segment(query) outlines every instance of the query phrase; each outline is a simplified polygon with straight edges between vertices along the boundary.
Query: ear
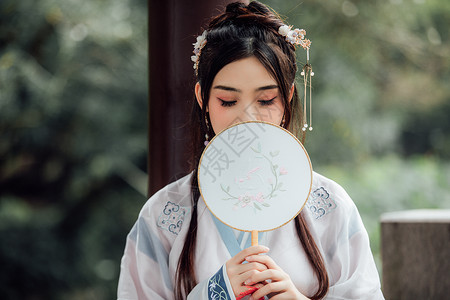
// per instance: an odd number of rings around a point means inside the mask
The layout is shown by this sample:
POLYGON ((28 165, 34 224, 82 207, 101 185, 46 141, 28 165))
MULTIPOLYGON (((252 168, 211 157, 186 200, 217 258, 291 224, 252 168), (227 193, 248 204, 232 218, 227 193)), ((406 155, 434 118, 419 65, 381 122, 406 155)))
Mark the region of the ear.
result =
POLYGON ((197 82, 195 86, 195 95, 198 103, 201 109, 202 107, 203 109, 203 101, 201 95, 201 88, 199 82, 197 82))
POLYGON ((289 98, 288 98, 289 100, 289 104, 292 100, 292 99, 295 87, 295 84, 293 83, 290 89, 289 94, 289 98))

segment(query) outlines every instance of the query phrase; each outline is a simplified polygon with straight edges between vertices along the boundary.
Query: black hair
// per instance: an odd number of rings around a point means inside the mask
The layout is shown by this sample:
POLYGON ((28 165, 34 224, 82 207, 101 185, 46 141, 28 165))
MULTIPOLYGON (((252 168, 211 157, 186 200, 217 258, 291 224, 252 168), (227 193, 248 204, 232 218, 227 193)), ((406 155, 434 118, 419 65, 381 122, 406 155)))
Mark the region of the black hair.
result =
MULTIPOLYGON (((191 166, 193 170, 191 194, 193 208, 188 232, 178 265, 176 275, 175 298, 180 300, 192 290, 196 284, 195 267, 194 269, 197 227, 197 203, 200 196, 197 178, 197 166, 204 147, 203 143, 205 134, 212 138, 215 134, 212 128, 206 124, 211 124, 206 108, 208 104, 210 91, 214 78, 223 67, 235 61, 249 57, 256 57, 278 84, 284 107, 284 126, 304 142, 304 133, 301 129, 302 119, 302 112, 295 82, 297 67, 294 46, 286 41, 278 32, 279 27, 284 25, 281 19, 265 5, 253 0, 248 6, 239 2, 231 3, 226 7, 226 11, 211 20, 207 29, 206 44, 201 51, 198 63, 197 78, 201 88, 202 106, 201 108, 194 99, 192 106, 191 125, 192 134, 191 153, 191 166), (293 84, 294 92, 290 100, 289 96, 293 84)), ((328 291, 328 277, 322 256, 310 233, 306 223, 301 214, 294 220, 298 236, 319 281, 317 292, 309 298, 314 299, 322 299, 328 291)))

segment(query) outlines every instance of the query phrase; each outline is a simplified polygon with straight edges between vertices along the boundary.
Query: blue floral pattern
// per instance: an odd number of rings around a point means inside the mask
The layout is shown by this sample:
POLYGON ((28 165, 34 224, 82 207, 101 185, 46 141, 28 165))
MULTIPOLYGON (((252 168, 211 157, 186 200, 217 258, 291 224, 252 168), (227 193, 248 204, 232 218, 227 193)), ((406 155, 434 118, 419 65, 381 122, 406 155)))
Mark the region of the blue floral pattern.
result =
POLYGON ((328 192, 322 187, 320 187, 312 192, 306 204, 306 205, 316 219, 318 219, 329 213, 333 211, 337 206, 334 200, 330 196, 328 192))
POLYGON ((172 233, 176 235, 180 232, 186 213, 186 208, 180 206, 169 201, 168 201, 158 219, 157 226, 172 233))
POLYGON ((225 281, 223 277, 223 266, 216 274, 209 279, 208 286, 208 295, 209 299, 214 300, 230 300, 229 294, 228 294, 225 281))

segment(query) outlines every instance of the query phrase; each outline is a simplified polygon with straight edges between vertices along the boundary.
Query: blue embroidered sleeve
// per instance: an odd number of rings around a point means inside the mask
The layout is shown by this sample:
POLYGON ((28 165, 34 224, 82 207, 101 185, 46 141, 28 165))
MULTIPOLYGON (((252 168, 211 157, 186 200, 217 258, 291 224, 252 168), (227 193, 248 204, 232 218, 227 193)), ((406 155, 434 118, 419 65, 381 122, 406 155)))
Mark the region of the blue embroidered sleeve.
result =
POLYGON ((189 300, 234 300, 236 299, 232 291, 232 288, 226 273, 226 265, 223 265, 214 275, 198 284, 189 294, 187 298, 189 300))
POLYGON ((208 286, 208 299, 213 300, 229 300, 231 299, 228 293, 224 275, 224 269, 222 266, 218 272, 209 279, 208 286))

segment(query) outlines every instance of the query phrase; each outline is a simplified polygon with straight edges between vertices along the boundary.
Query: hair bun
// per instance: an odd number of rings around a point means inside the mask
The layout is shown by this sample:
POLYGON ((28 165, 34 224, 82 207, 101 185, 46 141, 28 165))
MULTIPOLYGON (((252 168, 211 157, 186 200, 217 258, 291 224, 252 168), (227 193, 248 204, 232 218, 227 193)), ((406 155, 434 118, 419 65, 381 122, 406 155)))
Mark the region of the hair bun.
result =
POLYGON ((248 6, 244 3, 240 2, 234 2, 227 5, 226 9, 226 13, 230 15, 237 16, 251 14, 263 16, 272 16, 273 14, 265 5, 257 1, 252 1, 248 6))
POLYGON ((252 1, 248 6, 248 10, 253 13, 259 15, 268 16, 272 16, 273 14, 265 5, 257 1, 252 1))
POLYGON ((247 7, 244 3, 240 2, 235 2, 228 4, 226 7, 226 13, 237 15, 239 15, 245 13, 246 13, 246 7, 247 7))

